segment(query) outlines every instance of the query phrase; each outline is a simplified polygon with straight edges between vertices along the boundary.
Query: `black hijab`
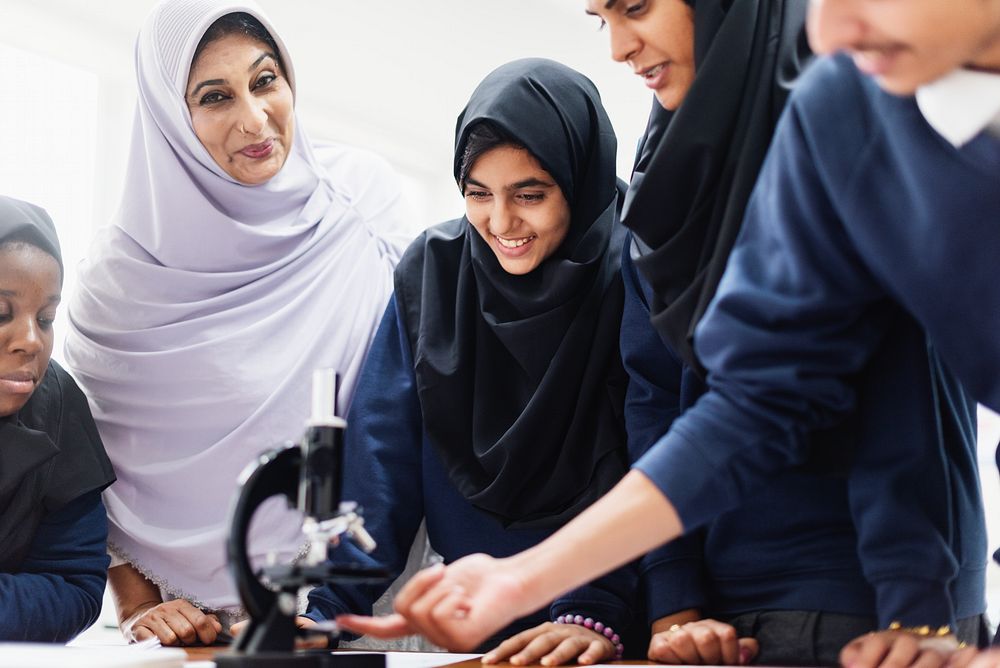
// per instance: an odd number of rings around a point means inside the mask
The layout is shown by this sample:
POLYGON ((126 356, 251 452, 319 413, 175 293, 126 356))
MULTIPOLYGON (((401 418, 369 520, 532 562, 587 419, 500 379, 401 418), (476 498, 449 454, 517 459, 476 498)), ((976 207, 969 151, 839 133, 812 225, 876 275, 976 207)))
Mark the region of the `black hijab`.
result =
POLYGON ((637 257, 635 264, 652 287, 651 322, 664 339, 691 368, 704 373, 691 347, 694 329, 715 293, 743 220, 744 211, 767 151, 776 123, 796 78, 810 57, 803 28, 809 0, 687 0, 694 8, 696 78, 685 99, 674 113, 655 103, 638 154, 621 221, 635 232, 637 257))
MULTIPOLYGON (((56 511, 69 502, 88 492, 103 490, 115 479, 112 467, 105 453, 85 397, 67 373, 54 362, 50 362, 44 377, 24 407, 14 415, 0 417, 0 572, 15 572, 27 554, 38 527, 46 514, 56 511)), ((26 242, 50 254, 62 265, 58 241, 53 223, 44 210, 29 204, 0 196, 0 245, 12 241, 26 242)))
POLYGON ((526 148, 556 181, 571 208, 570 230, 558 250, 531 273, 519 276, 506 273, 489 247, 465 217, 430 228, 407 250, 395 273, 395 291, 412 351, 426 438, 441 456, 450 480, 473 505, 497 517, 507 527, 552 527, 567 521, 613 486, 626 472, 622 410, 625 384, 618 348, 623 293, 618 269, 624 233, 617 220, 624 187, 615 177, 616 139, 596 88, 586 77, 556 62, 526 58, 498 68, 479 85, 456 123, 455 176, 458 182, 465 145, 471 129, 486 121, 526 148))

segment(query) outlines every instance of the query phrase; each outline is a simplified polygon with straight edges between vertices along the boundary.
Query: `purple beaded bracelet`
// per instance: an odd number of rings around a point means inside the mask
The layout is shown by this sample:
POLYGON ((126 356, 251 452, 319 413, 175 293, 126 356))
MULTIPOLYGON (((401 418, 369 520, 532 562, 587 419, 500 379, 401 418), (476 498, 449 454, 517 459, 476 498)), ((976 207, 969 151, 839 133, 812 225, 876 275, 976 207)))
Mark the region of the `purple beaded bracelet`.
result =
POLYGON ((623 657, 624 647, 619 636, 611 627, 604 624, 589 617, 585 618, 580 615, 574 615, 566 614, 556 618, 555 623, 560 624, 573 624, 583 626, 605 636, 612 643, 616 652, 613 660, 618 660, 623 657))

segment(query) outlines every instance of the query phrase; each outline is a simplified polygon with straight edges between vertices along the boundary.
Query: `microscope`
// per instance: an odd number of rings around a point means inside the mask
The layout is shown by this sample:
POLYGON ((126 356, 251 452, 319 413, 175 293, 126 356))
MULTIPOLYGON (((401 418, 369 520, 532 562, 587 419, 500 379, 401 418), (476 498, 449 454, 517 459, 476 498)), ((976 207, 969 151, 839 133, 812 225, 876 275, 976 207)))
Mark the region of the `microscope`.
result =
MULTIPOLYGON (((346 422, 336 415, 337 377, 331 368, 314 371, 310 420, 306 424, 306 432, 299 443, 286 442, 283 447, 264 453, 241 473, 236 501, 232 511, 227 550, 230 570, 235 580, 240 598, 249 616, 249 624, 236 640, 230 652, 217 655, 214 660, 218 668, 265 668, 290 666, 305 668, 385 668, 385 657, 380 654, 336 654, 329 651, 294 651, 295 639, 300 633, 295 624, 300 588, 334 582, 375 582, 388 580, 389 571, 352 564, 335 565, 328 561, 328 548, 347 536, 366 552, 375 550, 375 542, 365 529, 361 511, 355 502, 342 500, 343 438, 346 422), (285 496, 289 505, 304 513, 303 532, 308 542, 308 550, 303 558, 290 564, 271 563, 255 571, 250 562, 247 550, 247 537, 253 514, 263 502, 274 496, 285 496)), ((335 625, 328 623, 329 630, 336 632, 335 625)))

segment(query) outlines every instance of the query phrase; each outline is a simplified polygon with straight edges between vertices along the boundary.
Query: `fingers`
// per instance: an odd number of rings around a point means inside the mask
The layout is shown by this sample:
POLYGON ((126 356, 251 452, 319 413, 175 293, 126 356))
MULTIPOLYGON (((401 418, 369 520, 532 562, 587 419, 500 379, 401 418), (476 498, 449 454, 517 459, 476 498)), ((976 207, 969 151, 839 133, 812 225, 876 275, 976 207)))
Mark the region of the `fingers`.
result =
POLYGON ((507 639, 501 643, 495 648, 486 653, 481 659, 482 664, 493 664, 510 657, 516 654, 523 649, 535 638, 548 631, 549 623, 545 623, 530 629, 521 632, 507 639))
POLYGON ((311 618, 299 615, 295 618, 295 624, 298 629, 306 630, 317 625, 316 621, 312 620, 311 618))
POLYGON ((692 625, 693 627, 689 632, 693 640, 700 659, 699 663, 716 665, 722 663, 722 643, 716 632, 713 628, 702 625, 692 625))
POLYGON ((546 666, 555 666, 576 660, 579 664, 592 664, 614 656, 614 648, 610 641, 593 631, 582 626, 545 623, 513 636, 485 655, 482 660, 485 664, 496 663, 506 658, 511 665, 526 665, 539 663, 546 666))
MULTIPOLYGON (((436 604, 427 608, 426 614, 411 620, 411 624, 417 626, 422 634, 433 643, 452 651, 472 651, 477 645, 468 632, 469 624, 470 603, 462 588, 448 587, 438 587, 446 593, 436 604)), ((426 596, 430 600, 437 596, 433 591, 426 596)))
POLYGON ((344 629, 360 635, 369 635, 376 638, 390 639, 414 634, 415 631, 405 617, 397 613, 382 617, 372 617, 357 615, 340 615, 336 617, 336 623, 344 629))
POLYGON ((215 641, 222 629, 221 623, 215 615, 205 613, 185 600, 180 599, 151 606, 136 615, 127 623, 132 642, 146 640, 155 635, 163 646, 205 644, 211 644, 215 641))
MULTIPOLYGON (((849 643, 841 652, 841 663, 849 668, 943 668, 955 654, 957 643, 953 637, 943 638, 929 638, 899 631, 886 631, 868 634, 849 643)), ((969 662, 969 655, 962 654, 959 659, 969 662)))
MULTIPOLYGON (((716 657, 725 665, 740 665, 740 649, 735 628, 728 624, 712 619, 701 620, 699 627, 705 629, 703 634, 709 644, 712 651, 717 652, 716 657)), ((704 654, 699 650, 707 663, 714 663, 717 661, 708 661, 704 654)))
POLYGON ((939 652, 932 649, 925 649, 920 652, 918 657, 912 664, 913 668, 940 668, 947 663, 947 657, 939 652))
POLYGON ((969 668, 1000 668, 1000 650, 991 650, 982 652, 976 654, 968 664, 969 668))
MULTIPOLYGON (((947 663, 948 668, 972 668, 972 664, 980 655, 978 648, 970 646, 962 648, 952 654, 947 663)), ((993 668, 1000 663, 1000 652, 983 652, 982 655, 994 654, 994 660, 992 664, 986 665, 980 665, 979 668, 993 668)))
POLYGON ((758 647, 754 639, 739 639, 734 627, 716 620, 706 619, 687 623, 682 626, 675 624, 665 631, 655 634, 651 640, 648 656, 651 660, 664 663, 693 665, 704 664, 727 665, 742 665, 748 663, 756 655, 758 647))
POLYGON ((176 609, 179 622, 185 623, 185 634, 178 634, 185 644, 193 644, 197 642, 208 646, 214 643, 222 629, 221 623, 215 615, 205 613, 184 600, 176 609))
POLYGON ((558 665, 561 661, 556 661, 548 654, 565 644, 560 654, 567 657, 563 661, 571 659, 576 657, 585 648, 579 646, 576 638, 564 638, 555 633, 547 632, 533 639, 522 650, 510 657, 509 662, 513 665, 525 665, 537 663, 544 657, 550 661, 540 661, 545 665, 558 665))
POLYGON ((394 600, 394 607, 396 611, 405 615, 412 605, 417 601, 430 589, 443 579, 445 572, 444 564, 439 563, 419 572, 410 579, 397 595, 394 600))
POLYGON ((696 665, 701 663, 700 654, 692 636, 680 626, 676 625, 669 630, 656 635, 651 642, 650 658, 654 660, 673 664, 696 665), (655 648, 657 656, 653 656, 655 648))
POLYGON ((401 599, 398 595, 393 605, 397 612, 407 620, 412 633, 420 633, 433 643, 453 651, 464 651, 475 646, 462 640, 466 634, 456 632, 456 626, 462 626, 468 615, 469 605, 462 588, 443 579, 445 567, 440 565, 417 574, 403 590, 409 589, 407 596, 401 599))
MULTIPOLYGON (((608 658, 612 658, 615 654, 608 651, 608 646, 599 639, 596 639, 591 641, 587 648, 577 659, 578 663, 585 665, 595 664, 608 658)), ((570 657, 563 660, 555 661, 551 663, 545 663, 545 659, 543 659, 543 665, 558 665, 569 661, 573 657, 570 657)))
POLYGON ((662 632, 654 635, 651 639, 647 655, 648 659, 655 662, 674 665, 685 664, 690 665, 690 663, 686 662, 673 651, 670 641, 665 637, 667 632, 662 632))
POLYGON ((842 665, 849 668, 874 668, 880 664, 890 649, 890 642, 885 633, 872 633, 853 640, 842 649, 840 659, 842 665))
MULTIPOLYGON (((181 641, 179 637, 165 620, 155 613, 150 612, 144 615, 132 628, 138 630, 134 633, 136 640, 140 640, 138 632, 145 628, 158 638, 162 646, 172 646, 179 645, 181 641)), ((148 639, 147 635, 142 639, 148 639)))
POLYGON ((871 665, 879 665, 883 668, 904 668, 913 665, 921 653, 918 640, 907 634, 897 634, 897 637, 890 639, 891 644, 880 663, 871 665))
POLYGON ((137 626, 132 626, 132 640, 135 642, 143 642, 157 636, 154 632, 145 626, 137 626))
POLYGON ((741 638, 738 640, 739 650, 739 661, 740 665, 749 665, 758 654, 759 652, 759 642, 754 638, 747 637, 749 638, 741 638))
POLYGON ((245 629, 249 622, 246 620, 232 624, 230 628, 229 633, 234 638, 238 637, 245 629))

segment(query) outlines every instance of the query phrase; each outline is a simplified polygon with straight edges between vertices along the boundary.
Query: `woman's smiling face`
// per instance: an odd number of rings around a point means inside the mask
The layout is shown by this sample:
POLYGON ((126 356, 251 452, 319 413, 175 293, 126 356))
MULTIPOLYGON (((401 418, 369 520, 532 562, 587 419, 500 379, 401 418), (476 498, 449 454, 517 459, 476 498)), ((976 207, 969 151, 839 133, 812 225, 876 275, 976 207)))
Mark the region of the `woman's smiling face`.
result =
POLYGON ((501 145, 484 153, 475 160, 463 185, 467 218, 493 251, 503 269, 511 274, 522 275, 531 272, 556 251, 567 235, 570 225, 570 208, 561 190, 552 177, 526 149, 509 145, 501 145))
POLYGON ((609 33, 612 59, 626 63, 648 88, 652 89, 661 106, 669 110, 677 110, 695 79, 694 34, 694 15, 692 7, 682 0, 586 0, 586 12, 600 18, 602 28, 609 33))
POLYGON ((193 62, 188 82, 186 100, 196 135, 218 165, 238 182, 249 185, 261 184, 272 178, 283 166, 291 149, 294 133, 294 104, 292 91, 282 71, 278 57, 268 45, 247 35, 238 33, 226 35, 207 43, 193 62))

